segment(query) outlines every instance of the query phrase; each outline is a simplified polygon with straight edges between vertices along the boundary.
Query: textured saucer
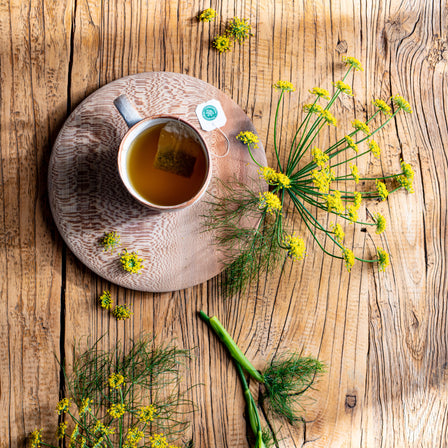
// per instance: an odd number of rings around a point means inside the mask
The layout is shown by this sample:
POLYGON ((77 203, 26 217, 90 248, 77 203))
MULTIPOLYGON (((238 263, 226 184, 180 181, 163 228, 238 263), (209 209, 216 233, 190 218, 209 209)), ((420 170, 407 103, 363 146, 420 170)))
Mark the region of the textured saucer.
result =
MULTIPOLYGON (((79 105, 65 122, 54 145, 50 161, 48 182, 51 207, 57 227, 71 251, 88 267, 103 278, 121 286, 142 291, 159 292, 183 289, 206 281, 221 272, 223 268, 219 251, 214 242, 213 232, 204 231, 203 215, 207 214, 211 197, 208 193, 219 194, 220 184, 216 179, 227 180, 235 178, 258 189, 266 188, 258 178, 255 164, 251 161, 246 147, 235 139, 238 133, 246 130, 255 131, 250 119, 230 98, 214 87, 198 79, 179 74, 163 72, 151 72, 129 76, 115 81, 97 90, 79 105), (200 129, 195 110, 197 105, 212 99, 220 100, 228 122, 221 128, 230 140, 230 152, 225 158, 212 157, 213 178, 208 190, 201 201, 183 210, 167 213, 152 212, 137 202, 126 190, 119 177, 117 165, 117 153, 120 142, 128 128, 112 101, 123 92, 129 97, 143 117, 159 114, 168 114, 181 117, 200 129), (125 247, 130 251, 138 250, 145 266, 140 275, 126 273, 120 266, 119 254, 125 247), (114 253, 104 252, 99 242, 104 232, 116 231, 121 237, 121 245, 114 253)), ((215 154, 225 154, 227 142, 217 130, 209 132, 202 131, 201 135, 215 154)), ((254 157, 262 164, 266 165, 266 156, 260 143, 254 157)))

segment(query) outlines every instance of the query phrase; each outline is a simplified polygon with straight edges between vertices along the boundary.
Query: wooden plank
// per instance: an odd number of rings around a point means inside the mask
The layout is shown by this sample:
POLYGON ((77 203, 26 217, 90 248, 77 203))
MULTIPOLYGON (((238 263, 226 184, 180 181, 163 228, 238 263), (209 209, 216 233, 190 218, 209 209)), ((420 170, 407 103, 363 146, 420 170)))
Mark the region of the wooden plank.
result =
POLYGON ((0 2, 0 36, 2 51, 0 66, 1 174, 1 191, 0 233, 2 269, 0 290, 3 312, 0 321, 0 447, 23 446, 26 435, 38 427, 45 427, 45 434, 53 433, 56 425, 53 405, 59 394, 59 370, 55 356, 59 356, 61 271, 61 241, 55 230, 49 210, 46 189, 46 170, 52 142, 65 117, 70 33, 70 3, 62 2, 0 2))

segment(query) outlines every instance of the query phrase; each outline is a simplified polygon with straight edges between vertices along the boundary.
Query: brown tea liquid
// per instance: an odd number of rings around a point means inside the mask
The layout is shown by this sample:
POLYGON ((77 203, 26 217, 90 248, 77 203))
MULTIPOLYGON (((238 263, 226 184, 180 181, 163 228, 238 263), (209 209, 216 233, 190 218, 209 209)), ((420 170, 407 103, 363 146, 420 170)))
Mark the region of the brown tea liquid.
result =
POLYGON ((158 147, 160 133, 165 124, 163 123, 149 128, 141 133, 133 142, 127 157, 127 167, 129 179, 134 189, 146 200, 156 205, 165 206, 170 206, 184 203, 196 195, 202 187, 206 175, 207 163, 206 158, 200 143, 193 138, 182 138, 180 147, 176 151, 181 154, 184 146, 186 154, 192 155, 196 160, 191 165, 191 156, 189 160, 188 173, 189 177, 173 173, 173 169, 159 169, 154 166, 158 147))

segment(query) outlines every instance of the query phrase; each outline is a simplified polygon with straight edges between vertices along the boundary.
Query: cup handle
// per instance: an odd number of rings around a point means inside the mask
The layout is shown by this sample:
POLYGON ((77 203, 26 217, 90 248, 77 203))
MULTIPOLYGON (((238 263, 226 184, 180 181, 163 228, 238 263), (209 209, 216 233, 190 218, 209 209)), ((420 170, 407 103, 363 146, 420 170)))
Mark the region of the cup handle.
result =
POLYGON ((115 98, 113 102, 115 106, 125 121, 129 128, 130 128, 143 119, 137 111, 135 107, 128 98, 125 94, 123 94, 115 98))

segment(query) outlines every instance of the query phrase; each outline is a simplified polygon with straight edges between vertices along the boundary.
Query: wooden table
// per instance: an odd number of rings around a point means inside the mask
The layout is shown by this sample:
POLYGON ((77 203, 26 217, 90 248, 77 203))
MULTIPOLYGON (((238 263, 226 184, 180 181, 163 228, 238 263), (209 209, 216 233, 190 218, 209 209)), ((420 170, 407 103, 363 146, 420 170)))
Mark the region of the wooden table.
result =
POLYGON ((212 2, 221 18, 212 24, 199 24, 194 17, 210 4, 198 1, 131 1, 55 0, 31 1, 7 0, 0 3, 1 228, 0 407, 0 447, 24 446, 24 437, 38 426, 51 436, 57 425, 53 407, 62 393, 61 373, 55 356, 71 358, 75 337, 106 335, 106 347, 119 339, 125 342, 144 331, 163 339, 175 338, 181 347, 194 348, 196 356, 186 377, 187 384, 202 383, 190 393, 198 408, 191 416, 191 431, 196 448, 248 447, 243 397, 234 368, 222 346, 197 317, 198 309, 217 315, 258 369, 278 353, 291 348, 323 359, 329 368, 306 406, 306 422, 293 428, 279 422, 281 447, 313 446, 416 447, 448 446, 448 322, 446 258, 447 244, 447 109, 445 98, 448 63, 446 2, 381 0, 292 2, 287 0, 242 2, 212 2), (378 139, 385 150, 381 162, 360 164, 361 169, 375 175, 398 169, 400 157, 412 164, 416 172, 414 196, 399 192, 375 207, 387 217, 389 229, 381 236, 348 227, 355 249, 371 256, 376 243, 391 253, 391 267, 384 273, 358 262, 349 275, 340 261, 324 256, 309 238, 310 251, 304 262, 287 263, 265 276, 245 294, 224 300, 219 293, 219 277, 187 290, 160 294, 141 293, 115 287, 90 272, 66 248, 54 225, 47 198, 47 167, 54 139, 69 113, 88 95, 108 82, 126 75, 147 71, 171 71, 195 76, 221 89, 246 111, 266 145, 268 161, 273 162, 273 120, 276 98, 270 86, 279 79, 291 80, 298 89, 282 106, 282 143, 290 142, 303 104, 309 101, 308 89, 315 86, 328 87, 342 75, 342 55, 353 55, 362 61, 366 71, 357 74, 352 85, 357 97, 336 103, 340 135, 354 117, 364 119, 373 99, 399 93, 410 101, 414 114, 400 114, 378 139), (224 30, 225 20, 235 16, 249 18, 255 35, 247 43, 222 56, 209 47, 211 39, 224 30), (118 322, 97 306, 97 296, 106 288, 122 303, 130 303, 135 314, 130 321, 118 322))

